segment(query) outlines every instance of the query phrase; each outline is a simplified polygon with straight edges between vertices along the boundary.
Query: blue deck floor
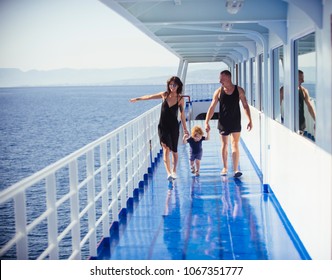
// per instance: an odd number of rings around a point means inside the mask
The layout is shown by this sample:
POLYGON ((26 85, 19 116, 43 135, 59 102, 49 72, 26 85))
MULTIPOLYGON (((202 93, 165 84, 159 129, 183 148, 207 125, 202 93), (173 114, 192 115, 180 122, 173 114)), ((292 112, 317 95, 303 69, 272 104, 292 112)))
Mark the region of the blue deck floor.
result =
MULTIPOLYGON (((272 193, 263 192, 261 181, 241 144, 240 165, 243 175, 240 179, 233 178, 231 169, 228 176, 220 176, 221 164, 219 134, 213 129, 210 141, 203 142, 204 155, 201 164, 200 177, 195 177, 191 174, 189 166, 189 145, 179 144, 179 151, 178 178, 174 181, 173 185, 168 183, 164 166, 161 158, 157 163, 152 174, 134 202, 132 211, 128 211, 126 218, 119 223, 119 231, 111 237, 110 246, 103 249, 99 259, 132 260, 142 260, 147 259, 162 260, 166 259, 179 260, 183 259, 192 260, 223 259, 230 260, 301 259, 306 258, 290 231, 286 229, 276 209, 272 193)), ((233 166, 230 160, 229 167, 233 166)))

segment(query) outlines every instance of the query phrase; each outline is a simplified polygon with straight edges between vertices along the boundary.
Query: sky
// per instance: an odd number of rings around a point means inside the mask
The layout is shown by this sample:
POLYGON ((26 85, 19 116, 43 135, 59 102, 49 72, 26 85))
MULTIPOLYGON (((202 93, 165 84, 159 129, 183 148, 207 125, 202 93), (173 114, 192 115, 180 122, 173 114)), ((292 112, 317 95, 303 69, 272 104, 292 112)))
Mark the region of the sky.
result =
POLYGON ((82 69, 105 69, 129 67, 156 66, 178 66, 179 60, 176 56, 155 42, 98 0, 0 0, 0 68, 17 68, 23 71, 34 70, 48 70, 65 68, 82 69))

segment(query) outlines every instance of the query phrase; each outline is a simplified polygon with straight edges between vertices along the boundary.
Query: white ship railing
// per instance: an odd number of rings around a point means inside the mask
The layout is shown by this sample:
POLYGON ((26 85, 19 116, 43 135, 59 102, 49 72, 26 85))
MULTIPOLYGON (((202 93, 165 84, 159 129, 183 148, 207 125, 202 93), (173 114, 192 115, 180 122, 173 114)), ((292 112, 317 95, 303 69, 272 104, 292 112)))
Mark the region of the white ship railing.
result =
POLYGON ((210 83, 208 84, 186 84, 185 91, 187 93, 185 94, 190 96, 192 101, 195 101, 205 99, 212 99, 214 93, 217 88, 220 87, 220 83, 210 83))
POLYGON ((153 160, 160 151, 160 146, 157 127, 159 119, 160 109, 159 105, 110 133, 29 177, 17 183, 0 193, 0 207, 7 210, 8 226, 5 233, 11 236, 1 245, 0 254, 0 259, 81 259, 88 256, 97 256, 97 241, 110 236, 110 226, 112 222, 118 221, 120 211, 126 209, 128 199, 133 197, 134 189, 138 188, 153 160), (86 254, 82 253, 86 247, 86 254), (44 209, 39 211, 33 209, 44 209))

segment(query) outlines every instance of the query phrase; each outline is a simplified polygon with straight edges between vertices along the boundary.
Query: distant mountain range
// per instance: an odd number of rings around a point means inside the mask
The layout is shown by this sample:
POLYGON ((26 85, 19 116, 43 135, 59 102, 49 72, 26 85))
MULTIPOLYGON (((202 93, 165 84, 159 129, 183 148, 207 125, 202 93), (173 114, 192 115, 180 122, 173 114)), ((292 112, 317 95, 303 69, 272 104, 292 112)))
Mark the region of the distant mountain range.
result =
MULTIPOLYGON (((18 69, 10 68, 0 68, 0 87, 18 87, 41 86, 61 86, 84 85, 163 85, 170 76, 177 75, 177 71, 176 67, 134 67, 132 68, 104 69, 62 69, 43 71, 38 70, 22 71, 18 69)), ((219 83, 219 72, 227 68, 217 64, 208 69, 197 68, 196 65, 189 66, 186 78, 186 84, 215 83, 219 83)), ((315 83, 315 69, 311 67, 305 67, 301 68, 305 74, 305 83, 315 83)))
MULTIPOLYGON (((15 87, 38 86, 55 86, 78 85, 137 85, 164 84, 169 77, 177 74, 177 69, 170 67, 141 67, 137 68, 102 69, 85 69, 81 70, 73 69, 61 69, 44 71, 34 70, 27 71, 25 72, 18 69, 10 68, 0 68, 0 87, 15 87)), ((192 71, 188 70, 186 83, 211 83, 218 82, 218 75, 220 70, 215 69, 193 70, 192 71)))

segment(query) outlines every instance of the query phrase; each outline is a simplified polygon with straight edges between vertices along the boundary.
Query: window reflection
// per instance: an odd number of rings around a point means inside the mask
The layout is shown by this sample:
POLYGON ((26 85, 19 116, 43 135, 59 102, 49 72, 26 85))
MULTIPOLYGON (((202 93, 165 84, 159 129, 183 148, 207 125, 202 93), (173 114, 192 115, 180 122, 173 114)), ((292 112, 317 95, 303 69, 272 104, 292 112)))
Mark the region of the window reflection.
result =
POLYGON ((296 86, 295 97, 295 128, 298 133, 314 141, 315 141, 315 122, 316 118, 315 114, 316 94, 316 60, 315 37, 315 33, 312 33, 295 41, 295 56, 297 59, 297 67, 295 67, 296 86))

